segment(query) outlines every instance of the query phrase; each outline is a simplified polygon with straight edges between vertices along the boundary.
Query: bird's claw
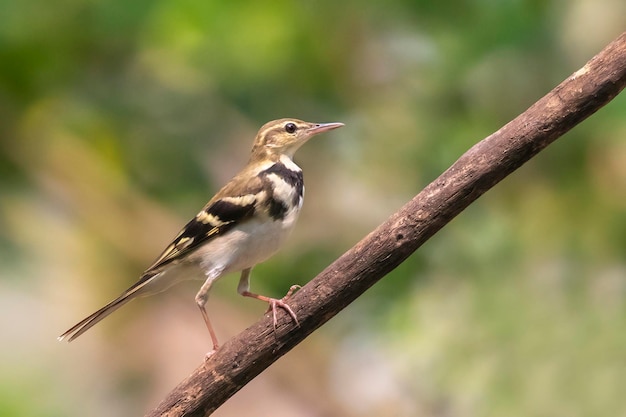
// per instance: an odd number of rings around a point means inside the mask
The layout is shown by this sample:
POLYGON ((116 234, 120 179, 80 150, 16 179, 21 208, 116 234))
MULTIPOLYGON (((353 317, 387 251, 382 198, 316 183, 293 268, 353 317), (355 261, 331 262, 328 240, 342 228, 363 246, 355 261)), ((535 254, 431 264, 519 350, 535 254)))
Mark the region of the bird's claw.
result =
POLYGON ((297 285, 292 285, 286 294, 282 299, 283 300, 290 297, 294 292, 302 288, 301 286, 296 284, 297 285))
POLYGON ((292 285, 285 296, 281 299, 277 299, 271 298, 268 300, 269 304, 268 310, 265 313, 272 312, 274 330, 276 330, 277 324, 277 320, 276 309, 281 308, 287 312, 291 317, 298 327, 300 326, 296 315, 291 308, 285 301, 288 298, 297 290, 298 290, 302 287, 298 285, 292 285))
POLYGON ((210 359, 215 353, 217 349, 215 348, 213 348, 213 349, 206 353, 204 359, 205 363, 209 361, 210 359))

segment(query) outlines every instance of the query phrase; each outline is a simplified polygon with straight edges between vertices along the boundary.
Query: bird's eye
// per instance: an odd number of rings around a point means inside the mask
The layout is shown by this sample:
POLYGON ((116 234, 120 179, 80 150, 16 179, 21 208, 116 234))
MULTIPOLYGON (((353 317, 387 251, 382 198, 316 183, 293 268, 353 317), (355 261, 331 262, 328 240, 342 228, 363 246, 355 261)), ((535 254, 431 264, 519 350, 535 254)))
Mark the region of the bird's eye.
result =
POLYGON ((293 133, 297 130, 297 126, 293 123, 289 122, 291 123, 287 123, 284 128, 287 133, 293 133))

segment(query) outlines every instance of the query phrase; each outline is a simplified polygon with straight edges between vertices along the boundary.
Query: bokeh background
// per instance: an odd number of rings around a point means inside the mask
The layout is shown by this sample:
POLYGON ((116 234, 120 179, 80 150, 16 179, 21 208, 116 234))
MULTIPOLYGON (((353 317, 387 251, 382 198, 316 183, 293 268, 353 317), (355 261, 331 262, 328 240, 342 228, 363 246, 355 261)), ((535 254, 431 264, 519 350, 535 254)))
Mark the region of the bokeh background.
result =
MULTIPOLYGON (((306 205, 288 247, 253 272, 253 290, 280 297, 292 283, 305 283, 431 181, 470 146, 509 121, 577 69, 626 28, 626 3, 621 0, 521 1, 355 1, 275 2, 40 0, 2 0, 0 9, 0 416, 141 416, 200 363, 211 342, 193 300, 200 282, 184 283, 165 294, 132 302, 70 345, 57 342, 55 336, 126 289, 206 200, 246 162, 253 137, 261 124, 279 117, 345 122, 344 128, 311 140, 296 156, 307 178, 306 205)), ((623 94, 477 201, 388 277, 227 402, 215 416, 626 416, 626 99, 623 94)), ((257 321, 266 306, 236 295, 236 275, 219 281, 207 305, 222 341, 257 321)))

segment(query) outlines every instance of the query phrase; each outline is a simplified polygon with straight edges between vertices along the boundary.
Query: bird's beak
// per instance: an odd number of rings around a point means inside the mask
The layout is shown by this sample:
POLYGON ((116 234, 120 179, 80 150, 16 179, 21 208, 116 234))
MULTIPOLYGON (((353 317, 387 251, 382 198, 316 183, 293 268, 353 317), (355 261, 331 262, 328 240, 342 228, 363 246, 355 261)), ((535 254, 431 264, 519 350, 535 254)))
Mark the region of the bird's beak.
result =
POLYGON ((317 134, 331 130, 344 126, 344 125, 345 124, 336 122, 334 123, 330 123, 316 124, 312 127, 308 129, 307 128, 307 132, 313 135, 317 134))

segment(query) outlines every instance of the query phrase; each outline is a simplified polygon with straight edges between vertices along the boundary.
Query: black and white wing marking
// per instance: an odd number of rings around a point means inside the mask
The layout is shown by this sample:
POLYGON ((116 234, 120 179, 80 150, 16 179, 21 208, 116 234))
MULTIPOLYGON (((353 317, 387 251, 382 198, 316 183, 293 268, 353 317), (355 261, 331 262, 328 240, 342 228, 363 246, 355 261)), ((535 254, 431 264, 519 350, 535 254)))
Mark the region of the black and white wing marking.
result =
POLYGON ((212 239, 225 233, 237 225, 249 219, 254 215, 257 198, 257 194, 247 194, 242 196, 232 197, 223 197, 209 204, 192 219, 187 224, 147 271, 143 275, 150 275, 168 264, 177 262, 182 257, 212 239))

